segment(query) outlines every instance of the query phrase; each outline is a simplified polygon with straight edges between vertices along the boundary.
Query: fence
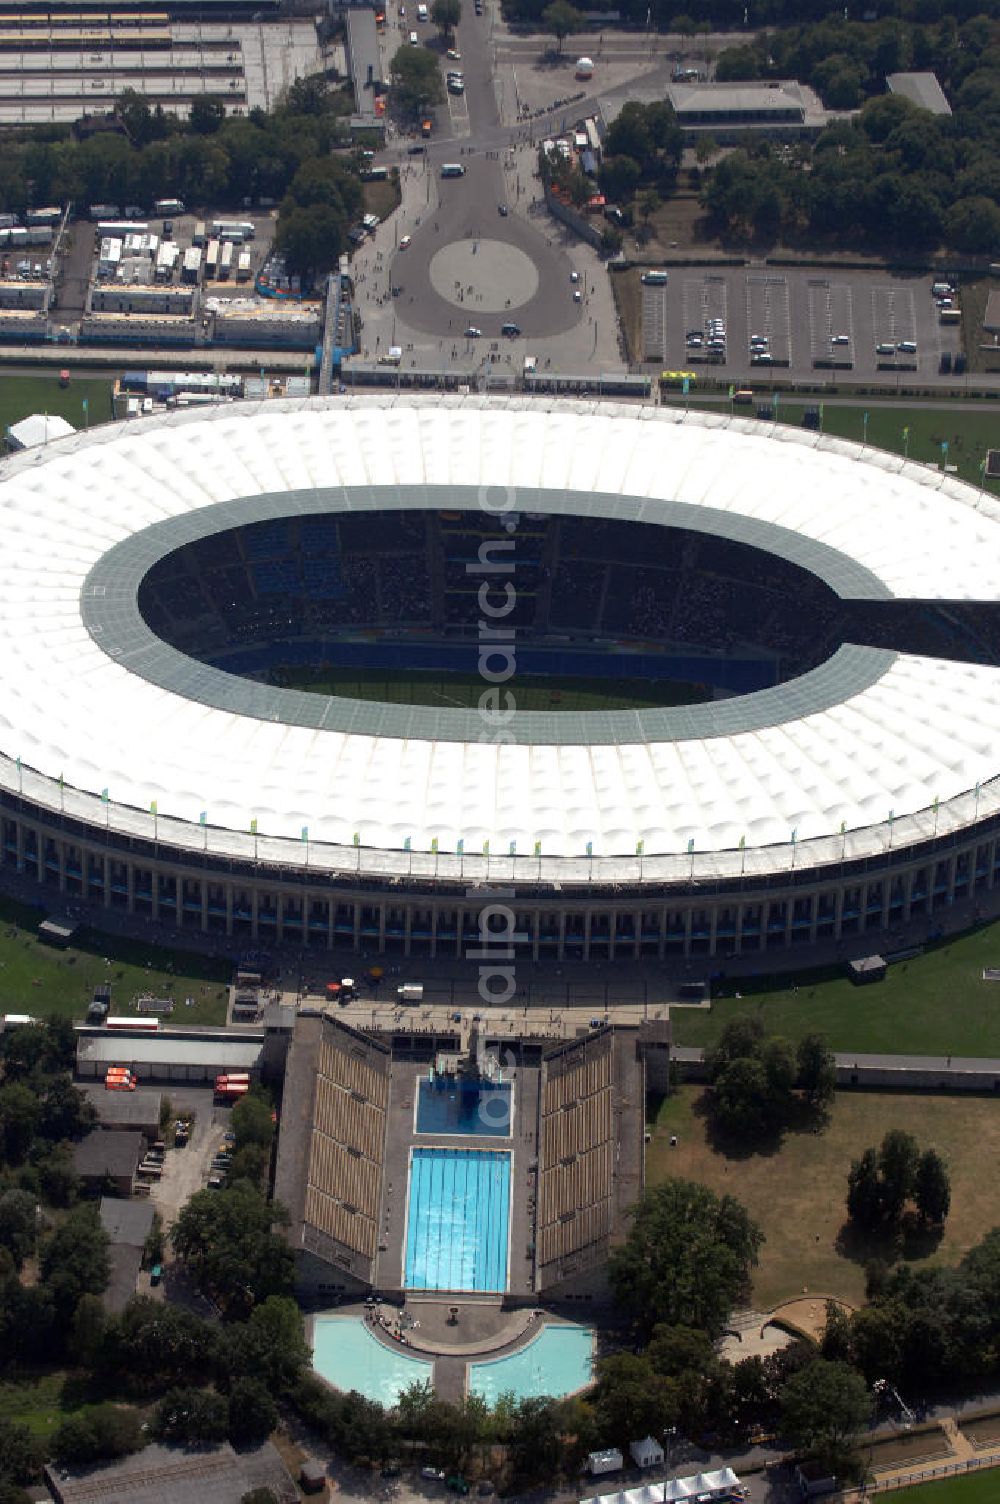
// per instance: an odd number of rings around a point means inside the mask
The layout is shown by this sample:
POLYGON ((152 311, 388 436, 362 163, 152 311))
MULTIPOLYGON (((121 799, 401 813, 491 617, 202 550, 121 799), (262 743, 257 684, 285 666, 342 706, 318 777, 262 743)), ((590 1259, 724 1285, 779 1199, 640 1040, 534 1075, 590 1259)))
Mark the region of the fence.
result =
POLYGON ((981 1458, 975 1458, 927 1467, 904 1473, 895 1473, 890 1477, 875 1480, 859 1488, 842 1491, 837 1497, 841 1504, 856 1504, 878 1494, 894 1492, 925 1482, 938 1481, 951 1476, 961 1475, 982 1469, 1000 1467, 1000 1455, 981 1458))

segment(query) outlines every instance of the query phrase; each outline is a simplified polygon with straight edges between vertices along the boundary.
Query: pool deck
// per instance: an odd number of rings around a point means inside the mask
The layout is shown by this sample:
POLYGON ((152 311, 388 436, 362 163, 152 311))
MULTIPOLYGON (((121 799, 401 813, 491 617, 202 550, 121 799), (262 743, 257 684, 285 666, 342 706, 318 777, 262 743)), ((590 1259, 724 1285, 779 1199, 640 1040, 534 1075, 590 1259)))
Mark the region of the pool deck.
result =
MULTIPOLYGON (((414 1102, 420 1079, 426 1078, 427 1064, 399 1060, 393 1063, 386 1149, 382 1218, 379 1241, 381 1246, 375 1283, 382 1291, 404 1290, 408 1169, 411 1146, 510 1152, 511 1158, 508 1294, 533 1299, 533 1259, 528 1250, 533 1236, 533 1214, 529 1211, 528 1197, 534 1194, 534 1177, 528 1172, 535 1155, 534 1145, 540 1074, 537 1069, 516 1067, 509 1070, 515 1092, 514 1132, 511 1137, 481 1137, 450 1134, 416 1134, 414 1130, 414 1102)), ((473 1297, 499 1306, 502 1296, 473 1297)), ((422 1298, 431 1292, 412 1292, 422 1298)), ((445 1315, 450 1302, 444 1301, 445 1315)))

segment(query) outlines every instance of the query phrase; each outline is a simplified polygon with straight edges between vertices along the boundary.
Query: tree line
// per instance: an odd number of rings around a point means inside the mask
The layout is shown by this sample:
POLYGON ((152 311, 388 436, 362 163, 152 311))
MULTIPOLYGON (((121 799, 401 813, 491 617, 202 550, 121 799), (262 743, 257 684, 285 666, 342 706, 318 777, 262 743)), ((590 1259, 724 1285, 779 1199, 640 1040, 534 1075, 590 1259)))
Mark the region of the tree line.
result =
POLYGON ((724 156, 708 177, 702 200, 719 234, 905 249, 928 250, 941 245, 968 254, 990 254, 1000 239, 1000 62, 997 51, 998 23, 987 14, 977 14, 959 24, 952 13, 935 23, 894 20, 873 25, 829 17, 820 23, 772 33, 719 55, 716 75, 721 79, 799 78, 815 87, 829 108, 861 109, 858 120, 833 123, 810 145, 801 142, 789 151, 760 140, 724 156), (910 68, 935 70, 953 106, 952 116, 936 116, 903 98, 884 93, 886 73, 910 68))
MULTIPOLYGON (((642 29, 693 35, 699 32, 744 30, 748 23, 753 28, 778 27, 803 22, 819 22, 832 13, 828 0, 753 0, 749 6, 729 0, 700 0, 696 6, 689 0, 619 0, 618 9, 624 25, 642 29)), ((883 0, 878 9, 879 15, 932 24, 946 17, 955 17, 960 22, 980 13, 992 18, 1000 17, 1000 0, 924 0, 883 0)), ((503 0, 504 17, 517 25, 546 30, 543 13, 550 0, 503 0)), ((580 6, 586 20, 588 7, 580 6)), ((600 29, 596 23, 588 22, 592 29, 600 29)), ((600 11, 602 5, 588 8, 600 11)))

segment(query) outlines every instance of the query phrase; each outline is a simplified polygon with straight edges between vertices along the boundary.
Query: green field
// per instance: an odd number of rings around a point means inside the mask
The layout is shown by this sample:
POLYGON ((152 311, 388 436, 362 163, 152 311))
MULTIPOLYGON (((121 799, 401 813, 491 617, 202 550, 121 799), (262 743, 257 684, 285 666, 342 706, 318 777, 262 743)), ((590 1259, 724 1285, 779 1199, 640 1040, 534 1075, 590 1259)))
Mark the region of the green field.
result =
POLYGON ((16 1381, 0 1383, 0 1419, 14 1422, 28 1427, 30 1431, 43 1440, 47 1440, 62 1421, 88 1401, 78 1392, 79 1386, 63 1372, 57 1371, 52 1373, 22 1375, 16 1381))
POLYGON ((901 1052, 938 1055, 1000 1056, 1000 984, 982 981, 982 968, 1000 965, 1000 923, 992 923, 928 949, 924 955, 890 966, 884 982, 856 988, 838 969, 730 979, 713 985, 712 1011, 674 1008, 671 1015, 676 1041, 686 1045, 709 1045, 729 1018, 740 1012, 760 1015, 768 1030, 795 1039, 811 1031, 823 1032, 831 1048, 842 1050, 901 1052))
POLYGON ((0 1012, 24 1012, 37 1016, 56 1014, 82 1019, 96 984, 111 982, 113 1014, 124 1015, 132 1011, 133 999, 142 991, 175 998, 174 1020, 185 1025, 224 1025, 231 966, 227 961, 87 930, 83 930, 72 947, 58 950, 36 939, 42 912, 3 898, 0 902, 0 1012), (185 1004, 188 997, 195 999, 190 1007, 185 1004))
MULTIPOLYGON (((491 689, 479 675, 448 675, 406 670, 385 670, 358 680, 355 670, 338 671, 328 667, 317 671, 295 667, 279 671, 273 677, 281 686, 320 694, 405 705, 477 707, 485 690, 491 689)), ((513 696, 517 710, 580 711, 629 709, 652 705, 665 706, 695 704, 709 697, 703 686, 680 682, 616 679, 613 674, 613 658, 609 658, 609 672, 607 680, 592 678, 559 679, 542 676, 515 676, 500 688, 513 696)))
POLYGON ((756 1153, 728 1152, 714 1141, 702 1107, 704 1092, 699 1086, 683 1086, 670 1097, 650 1102, 652 1138, 646 1149, 646 1183, 653 1186, 671 1174, 704 1183, 720 1194, 735 1194, 762 1229, 766 1239, 753 1280, 754 1302, 763 1311, 797 1298, 835 1296, 857 1306, 865 1301, 865 1262, 874 1257, 920 1263, 953 1264, 992 1227, 1000 1224, 1000 1179, 982 1174, 1000 1151, 1000 1115, 991 1097, 962 1094, 939 1096, 902 1092, 838 1091, 823 1131, 787 1132, 779 1147, 756 1153), (851 1162, 870 1145, 879 1143, 891 1127, 913 1133, 922 1147, 935 1147, 947 1161, 952 1185, 952 1206, 941 1241, 916 1231, 897 1239, 853 1233, 843 1237, 847 1177, 851 1162))
POLYGON ((59 387, 58 372, 54 369, 50 375, 0 374, 0 430, 5 431, 9 426, 34 413, 61 416, 78 429, 107 422, 112 418, 112 384, 109 380, 72 378, 69 388, 59 387), (85 419, 82 404, 85 399, 89 402, 89 411, 85 419))
POLYGON ((994 1469, 985 1468, 975 1473, 945 1479, 894 1492, 890 1496, 901 1504, 994 1504, 1000 1495, 1000 1472, 994 1469))
MULTIPOLYGON (((942 462, 941 442, 950 444, 946 462, 958 466, 958 478, 980 485, 980 463, 985 457, 987 448, 1000 446, 1000 410, 994 404, 969 402, 943 411, 916 403, 895 405, 873 401, 844 404, 823 400, 823 432, 861 443, 865 441, 864 413, 868 413, 867 444, 902 456, 905 447, 909 459, 940 466, 942 462), (903 437, 904 427, 910 429, 907 441, 903 437)), ((820 405, 820 399, 787 399, 781 393, 776 418, 782 423, 801 428, 805 407, 820 405)), ((758 405, 769 402, 771 395, 768 390, 755 390, 754 406, 734 406, 732 410, 736 416, 752 417, 758 405)), ((719 411, 720 404, 705 396, 690 400, 690 406, 719 411)), ((675 392, 663 395, 671 406, 684 406, 684 399, 675 392)), ((987 488, 1000 496, 1000 482, 990 481, 987 488)), ((766 431, 768 424, 761 420, 760 429, 766 431)), ((728 410, 729 403, 721 403, 722 410, 728 410)))

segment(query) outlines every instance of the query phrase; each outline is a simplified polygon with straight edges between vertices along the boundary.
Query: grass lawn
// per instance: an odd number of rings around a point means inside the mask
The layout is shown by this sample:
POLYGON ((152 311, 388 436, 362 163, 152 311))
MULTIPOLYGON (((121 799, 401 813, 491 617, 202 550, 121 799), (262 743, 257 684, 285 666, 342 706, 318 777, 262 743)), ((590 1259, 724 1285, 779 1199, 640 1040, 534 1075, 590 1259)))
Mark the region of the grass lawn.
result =
POLYGON ((88 1402, 77 1390, 76 1383, 61 1370, 40 1375, 26 1374, 15 1381, 0 1383, 0 1418, 27 1426, 38 1437, 47 1440, 62 1420, 88 1402))
POLYGON ((892 1499, 900 1504, 994 1504, 1000 1493, 1000 1473, 995 1469, 984 1469, 975 1473, 923 1484, 892 1493, 892 1499))
POLYGON ((43 912, 4 898, 0 900, 0 1012, 27 1012, 34 1015, 59 1014, 82 1019, 96 983, 111 982, 113 1014, 128 1014, 139 991, 176 999, 175 1019, 185 1024, 224 1025, 231 966, 227 961, 92 931, 81 931, 74 946, 61 950, 39 942, 36 933, 43 912), (195 1000, 191 1007, 184 1006, 188 996, 195 1000))
MULTIPOLYGON (((881 405, 874 401, 840 406, 830 401, 823 401, 823 432, 863 443, 865 438, 864 413, 868 413, 867 444, 901 455, 906 451, 909 459, 940 466, 942 440, 949 443, 948 463, 957 465, 959 478, 979 486, 979 467, 988 447, 996 447, 1000 415, 992 403, 975 404, 971 402, 946 410, 937 410, 915 403, 908 405, 881 405), (904 441, 903 428, 909 428, 908 441, 904 441)), ((783 393, 779 400, 778 421, 800 428, 806 406, 819 406, 820 399, 786 401, 783 393)), ((733 408, 734 414, 752 418, 758 404, 768 401, 769 391, 755 388, 754 407, 740 406, 733 408)), ((685 400, 673 391, 668 398, 670 405, 683 406, 685 400)), ((1000 495, 1000 483, 989 481, 987 487, 1000 495)), ((719 404, 703 403, 705 407, 719 412, 719 404)))
POLYGON ((14 374, 0 375, 0 430, 5 431, 7 427, 34 413, 62 416, 78 430, 85 427, 82 403, 85 398, 89 404, 88 422, 91 427, 112 419, 112 384, 109 380, 72 378, 69 388, 60 388, 57 371, 53 370, 51 374, 39 375, 14 374))
POLYGON ((953 1263, 1000 1219, 1000 1178, 984 1176, 982 1166, 995 1163, 1000 1149, 1000 1114, 991 1098, 867 1092, 838 1092, 824 1132, 791 1133, 776 1151, 731 1158, 710 1143, 700 1105, 703 1088, 685 1085, 674 1096, 653 1103, 652 1141, 647 1147, 647 1183, 653 1185, 670 1174, 695 1180, 740 1199, 767 1236, 754 1282, 754 1302, 763 1310, 807 1293, 816 1297, 835 1296, 856 1305, 864 1302, 864 1263, 870 1258, 894 1253, 873 1241, 840 1236, 845 1222, 844 1200, 849 1163, 893 1127, 912 1132, 922 1147, 935 1146, 947 1161, 952 1179, 952 1208, 941 1242, 915 1237, 897 1251, 918 1261, 953 1263), (679 1145, 671 1150, 668 1137, 676 1133, 679 1145))
POLYGON ((1000 964, 1000 923, 994 922, 932 948, 922 956, 891 966, 884 982, 856 988, 834 968, 777 977, 763 975, 713 983, 713 993, 723 992, 708 1010, 672 1009, 675 1040, 682 1045, 703 1046, 713 1041, 733 1013, 748 1012, 760 1015, 769 1031, 795 1039, 811 1031, 822 1032, 834 1050, 966 1056, 1000 1056, 1000 984, 982 982, 982 968, 1000 964), (738 988, 743 998, 732 996, 738 988))

